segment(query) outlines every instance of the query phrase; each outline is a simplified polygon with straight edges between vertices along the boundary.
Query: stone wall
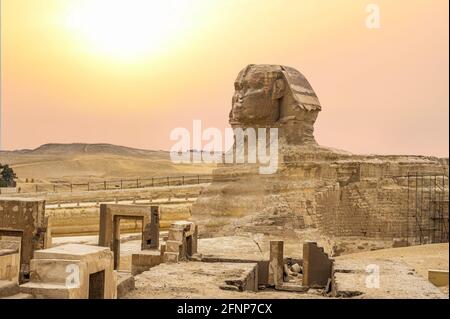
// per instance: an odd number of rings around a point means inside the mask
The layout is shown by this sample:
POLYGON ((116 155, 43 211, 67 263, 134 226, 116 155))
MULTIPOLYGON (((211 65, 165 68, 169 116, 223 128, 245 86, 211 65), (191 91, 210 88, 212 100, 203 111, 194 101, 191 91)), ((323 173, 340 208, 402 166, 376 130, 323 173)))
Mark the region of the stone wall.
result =
MULTIPOLYGON (((74 236, 98 234, 99 228, 100 208, 96 205, 95 207, 65 208, 58 208, 46 209, 46 215, 51 217, 52 225, 52 232, 53 236, 74 236)), ((171 223, 177 220, 189 219, 191 216, 191 208, 192 204, 188 203, 172 204, 166 204, 160 205, 160 209, 161 219, 160 223, 163 230, 168 229, 171 223)), ((135 233, 140 232, 141 226, 141 222, 137 220, 122 220, 120 227, 122 233, 135 233)), ((152 204, 144 204, 150 207, 152 204)))
MULTIPOLYGON (((316 211, 320 219, 319 228, 325 233, 331 236, 354 236, 383 239, 404 238, 409 238, 413 243, 419 241, 421 234, 431 240, 433 236, 433 212, 432 201, 434 194, 426 185, 418 188, 418 195, 422 203, 417 204, 417 211, 422 207, 423 212, 418 226, 415 216, 421 213, 416 211, 415 194, 415 185, 408 186, 403 180, 395 180, 388 178, 372 178, 342 186, 337 185, 317 194, 316 199, 316 211), (408 195, 409 197, 409 210, 408 207, 408 195)), ((444 217, 448 218, 448 206, 443 207, 444 217)), ((448 183, 444 192, 448 198, 448 183)))
POLYGON ((14 187, 0 187, 0 194, 13 194, 18 193, 18 188, 14 187))
MULTIPOLYGON (((325 154, 313 153, 297 153, 298 157, 284 157, 284 161, 275 175, 260 175, 252 166, 224 166, 214 172, 213 183, 205 189, 193 207, 193 218, 199 224, 204 236, 221 234, 258 233, 287 237, 295 236, 300 230, 317 229, 329 237, 358 237, 391 241, 395 238, 407 237, 416 243, 419 231, 411 207, 408 214, 408 187, 412 201, 413 182, 408 186, 406 178, 400 176, 413 173, 448 175, 448 162, 444 159, 416 156, 358 156, 337 154, 332 152, 325 154)), ((424 194, 422 199, 425 204, 431 195, 424 194)), ((443 192, 448 195, 448 177, 443 192)), ((430 185, 425 184, 418 187, 425 189, 430 185)), ((448 206, 444 211, 448 214, 448 206)))
POLYGON ((16 241, 11 241, 0 238, 0 281, 3 280, 18 282, 19 277, 20 265, 20 242, 16 241))
MULTIPOLYGON (((242 69, 236 80, 229 121, 232 128, 236 128, 233 147, 227 151, 227 155, 234 155, 240 150, 247 156, 246 161, 228 161, 213 172, 213 180, 210 186, 203 191, 194 205, 192 215, 205 236, 237 234, 241 233, 260 234, 296 238, 300 230, 315 228, 330 236, 355 236, 369 238, 379 238, 416 235, 410 226, 404 205, 408 205, 408 198, 405 199, 405 188, 396 177, 407 174, 446 174, 447 180, 446 191, 448 195, 448 159, 429 156, 385 155, 355 155, 345 151, 318 145, 313 135, 315 121, 322 107, 316 94, 306 78, 294 68, 278 65, 252 64, 242 69), (256 151, 256 145, 241 136, 242 129, 269 128, 279 128, 277 144, 277 171, 269 175, 261 175, 260 169, 265 165, 248 160, 252 151, 256 151)), ((266 139, 266 155, 269 147, 266 139)))
POLYGON ((186 197, 191 198, 196 198, 203 187, 208 184, 195 184, 195 185, 152 187, 128 189, 118 189, 85 191, 61 192, 50 192, 9 194, 8 197, 31 198, 38 196, 46 200, 46 204, 80 203, 113 202, 117 200, 121 201, 148 200, 152 199, 154 201, 160 199, 177 198, 181 199, 186 197))
POLYGON ((47 228, 48 220, 45 216, 45 201, 38 199, 0 198, 0 236, 12 236, 21 238, 21 283, 24 279, 29 270, 30 261, 33 256, 33 252, 38 249, 43 249, 50 244, 49 233, 47 228))

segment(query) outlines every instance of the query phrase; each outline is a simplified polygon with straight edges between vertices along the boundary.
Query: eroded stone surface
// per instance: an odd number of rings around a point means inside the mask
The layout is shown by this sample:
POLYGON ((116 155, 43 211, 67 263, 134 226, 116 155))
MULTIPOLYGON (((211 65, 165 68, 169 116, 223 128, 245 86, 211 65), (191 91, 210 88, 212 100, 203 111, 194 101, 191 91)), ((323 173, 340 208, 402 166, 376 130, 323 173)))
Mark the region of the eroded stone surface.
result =
POLYGON ((2 236, 7 236, 17 238, 20 243, 20 275, 19 281, 24 282, 29 272, 30 261, 33 256, 33 252, 38 249, 42 249, 51 246, 51 236, 48 218, 45 215, 45 201, 40 199, 32 198, 10 198, 2 197, 0 200, 0 206, 2 210, 0 214, 0 241, 2 236))
MULTIPOLYGON (((249 275, 255 271, 256 264, 252 263, 216 263, 188 262, 186 263, 171 264, 163 263, 135 277, 135 284, 136 290, 125 296, 127 298, 210 298, 222 296, 230 298, 239 296, 239 292, 233 291, 222 290, 221 287, 228 285, 237 287, 237 291, 243 289, 252 291, 256 288, 250 282, 256 278, 249 275), (245 280, 249 276, 249 282, 245 280)), ((252 295, 257 295, 253 292, 252 295)))
MULTIPOLYGON (((301 73, 291 68, 273 65, 250 65, 240 72, 236 81, 230 120, 233 128, 275 127, 279 129, 278 168, 275 174, 259 174, 258 165, 244 164, 223 164, 214 171, 212 184, 202 191, 192 210, 193 219, 199 225, 202 237, 239 235, 247 233, 273 235, 284 239, 297 237, 298 230, 318 229, 320 233, 336 241, 340 238, 350 237, 369 240, 390 241, 394 238, 409 238, 410 242, 417 242, 420 230, 404 208, 408 198, 408 190, 412 191, 412 184, 408 185, 404 176, 411 173, 448 175, 448 160, 429 156, 402 156, 355 155, 348 152, 317 145, 313 135, 313 126, 318 113, 322 109, 312 88, 301 73)), ((441 192, 444 197, 448 197, 448 177, 443 177, 446 181, 441 192)), ((445 212, 448 219, 448 203, 445 212)))
POLYGON ((20 292, 31 294, 36 298, 79 299, 115 299, 117 296, 117 274, 114 270, 113 252, 107 247, 103 247, 77 244, 67 244, 51 248, 36 251, 30 265, 30 281, 20 286, 20 292))

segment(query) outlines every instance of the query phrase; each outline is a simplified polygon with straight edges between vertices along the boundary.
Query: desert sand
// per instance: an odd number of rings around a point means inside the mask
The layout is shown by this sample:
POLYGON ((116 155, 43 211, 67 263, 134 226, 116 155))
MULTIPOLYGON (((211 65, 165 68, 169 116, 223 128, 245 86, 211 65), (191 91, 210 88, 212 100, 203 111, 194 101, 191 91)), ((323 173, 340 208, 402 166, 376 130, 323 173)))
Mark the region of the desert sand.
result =
POLYGON ((158 150, 142 150, 108 144, 90 144, 77 143, 73 144, 49 144, 43 145, 33 150, 0 151, 0 162, 11 166, 19 177, 19 186, 26 187, 25 180, 34 179, 35 183, 45 184, 51 182, 67 182, 78 183, 99 181, 124 178, 137 178, 207 174, 212 173, 213 165, 173 164, 170 159, 170 152, 158 150))

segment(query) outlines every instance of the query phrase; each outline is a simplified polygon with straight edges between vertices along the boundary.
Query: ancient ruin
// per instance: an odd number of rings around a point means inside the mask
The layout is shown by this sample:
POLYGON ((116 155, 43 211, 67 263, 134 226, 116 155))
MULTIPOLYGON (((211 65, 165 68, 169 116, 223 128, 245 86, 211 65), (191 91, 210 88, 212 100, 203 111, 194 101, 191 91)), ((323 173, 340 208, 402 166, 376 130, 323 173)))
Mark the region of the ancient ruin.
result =
POLYGON ((109 248, 99 247, 87 245, 69 244, 36 251, 30 267, 30 281, 20 286, 20 292, 31 295, 35 298, 52 299, 112 299, 116 298, 117 290, 117 275, 114 269, 113 258, 113 254, 109 248))
MULTIPOLYGON (((448 270, 432 268, 410 256, 413 247, 428 261, 436 257, 432 249, 443 250, 439 243, 448 243, 448 159, 423 156, 396 156, 359 155, 319 145, 314 136, 314 124, 322 107, 312 87, 304 76, 294 68, 277 65, 249 65, 239 72, 228 123, 235 129, 278 129, 278 167, 273 174, 260 174, 258 163, 226 162, 214 170, 211 183, 191 185, 185 185, 184 175, 179 184, 156 187, 139 189, 139 179, 133 191, 122 189, 122 180, 110 191, 105 182, 103 190, 89 191, 71 192, 66 195, 55 192, 40 193, 42 198, 22 197, 0 197, 0 298, 114 299, 119 298, 362 298, 384 297, 403 298, 444 298, 448 292, 448 270), (367 284, 368 274, 375 274, 382 266, 386 280, 380 289, 367 284), (57 233, 51 234, 49 216, 57 217, 57 233), (405 260, 420 268, 415 270, 405 260)), ((247 159, 254 146, 249 134, 241 142, 236 134, 234 146, 224 156, 238 150, 239 143, 243 142, 247 159)))
POLYGON ((114 254, 114 269, 117 269, 120 262, 120 222, 125 219, 140 220, 142 225, 142 237, 141 246, 142 250, 153 249, 159 249, 159 211, 158 206, 151 206, 150 208, 146 206, 128 205, 124 205, 112 204, 114 205, 100 204, 100 219, 99 246, 110 247, 114 254))
POLYGON ((254 164, 223 164, 214 171, 213 182, 206 188, 193 206, 193 219, 199 224, 204 235, 261 233, 296 237, 299 230, 315 229, 332 240, 336 254, 340 248, 339 238, 349 237, 396 242, 401 239, 410 244, 448 241, 448 159, 423 156, 401 156, 355 155, 348 152, 318 145, 314 138, 314 123, 322 107, 312 87, 301 73, 290 67, 271 65, 249 65, 240 72, 235 83, 236 89, 230 114, 230 126, 243 128, 274 127, 279 128, 279 165, 276 173, 269 175, 258 174, 254 164))
POLYGON ((10 241, 15 239, 20 243, 17 248, 20 252, 20 272, 19 281, 23 283, 29 275, 30 262, 33 256, 34 250, 43 249, 51 246, 51 233, 49 227, 48 217, 45 216, 45 201, 37 199, 0 198, 0 240, 6 245, 5 241, 10 241))
POLYGON ((176 262, 180 261, 185 260, 193 256, 197 253, 197 243, 198 229, 196 225, 192 222, 179 221, 171 225, 168 235, 168 239, 165 243, 164 262, 176 262))
POLYGON ((303 285, 311 287, 319 287, 323 288, 327 286, 332 277, 333 260, 329 259, 323 248, 317 246, 317 243, 308 241, 303 244, 303 285))

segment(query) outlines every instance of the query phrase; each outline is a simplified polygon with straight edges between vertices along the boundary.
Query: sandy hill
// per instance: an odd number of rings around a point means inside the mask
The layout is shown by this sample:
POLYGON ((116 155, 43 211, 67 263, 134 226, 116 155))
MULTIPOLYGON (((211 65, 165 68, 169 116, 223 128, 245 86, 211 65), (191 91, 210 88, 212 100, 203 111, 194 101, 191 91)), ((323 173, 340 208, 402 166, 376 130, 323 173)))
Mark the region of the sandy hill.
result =
POLYGON ((49 144, 45 144, 33 150, 21 150, 1 152, 0 154, 10 154, 33 155, 61 155, 84 154, 108 154, 124 156, 138 156, 159 155, 168 158, 170 152, 164 151, 158 151, 137 149, 128 147, 109 144, 102 143, 94 144, 79 143, 65 144, 51 143, 49 144))
POLYGON ((140 177, 175 176, 194 174, 210 174, 214 166, 202 164, 175 164, 171 162, 169 151, 162 151, 144 150, 108 144, 91 144, 76 143, 72 144, 45 144, 33 150, 0 151, 0 163, 10 165, 21 180, 33 178, 43 181, 57 180, 74 181, 98 180, 115 178, 140 177))

